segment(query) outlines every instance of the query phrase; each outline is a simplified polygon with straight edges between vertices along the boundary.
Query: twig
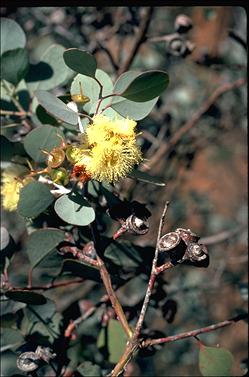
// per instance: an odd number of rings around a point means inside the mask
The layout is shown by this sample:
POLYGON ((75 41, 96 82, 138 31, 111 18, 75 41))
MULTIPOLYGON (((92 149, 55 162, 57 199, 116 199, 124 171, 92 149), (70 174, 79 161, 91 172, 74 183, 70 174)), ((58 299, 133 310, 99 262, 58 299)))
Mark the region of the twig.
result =
POLYGON ((96 223, 94 222, 90 225, 91 229, 93 238, 94 245, 96 250, 98 266, 100 270, 100 274, 106 290, 110 300, 113 308, 121 324, 129 339, 132 337, 132 331, 130 328, 121 305, 112 286, 111 279, 109 274, 105 266, 105 264, 101 256, 100 255, 101 251, 100 238, 98 232, 96 228, 96 223))
POLYGON ((18 287, 12 287, 12 290, 31 290, 29 291, 38 290, 48 290, 60 287, 66 286, 83 282, 85 279, 81 278, 83 279, 77 279, 79 280, 61 282, 55 283, 40 286, 36 286, 18 287))
POLYGON ((170 202, 166 201, 162 215, 160 221, 158 232, 156 248, 154 258, 152 264, 152 268, 150 277, 145 297, 139 318, 136 325, 133 337, 133 339, 138 339, 143 324, 144 318, 146 313, 150 298, 154 285, 157 274, 157 265, 159 250, 159 242, 161 237, 162 231, 164 224, 165 218, 169 203, 170 202))
POLYGON ((233 89, 238 88, 242 86, 247 82, 246 78, 241 78, 231 83, 226 83, 217 88, 204 102, 199 109, 192 116, 173 136, 168 143, 163 143, 158 150, 147 164, 141 168, 142 171, 150 169, 156 165, 160 159, 168 153, 181 139, 184 135, 188 132, 197 124, 200 119, 217 100, 221 95, 233 89))
POLYGON ((30 116, 31 114, 31 113, 24 111, 12 111, 2 110, 1 108, 0 113, 0 115, 8 115, 22 117, 30 116))
POLYGON ((166 214, 169 203, 170 202, 166 202, 160 221, 157 240, 156 248, 154 258, 152 264, 152 268, 147 290, 139 318, 136 325, 132 338, 128 343, 124 352, 119 361, 114 368, 111 373, 110 377, 116 377, 120 375, 139 347, 140 343, 139 337, 142 326, 149 302, 152 291, 155 281, 157 274, 157 264, 159 249, 159 240, 160 240, 166 214))
POLYGON ((236 317, 230 320, 226 320, 209 326, 194 330, 186 332, 181 333, 176 335, 170 336, 164 338, 152 339, 148 339, 142 342, 141 346, 144 348, 150 346, 154 345, 167 343, 176 341, 178 340, 196 336, 200 334, 205 333, 211 332, 217 330, 217 329, 225 327, 235 323, 244 318, 241 317, 236 317))
MULTIPOLYGON (((98 101, 96 109, 95 114, 98 114, 99 109, 101 104, 103 100, 108 98, 116 96, 120 96, 120 94, 118 93, 114 93, 104 96, 102 96, 98 101)), ((106 105, 109 107, 110 105, 111 104, 106 105)), ((104 110, 107 108, 106 106, 104 110)))
POLYGON ((141 45, 145 42, 146 38, 146 34, 148 30, 152 17, 154 11, 154 7, 148 7, 140 28, 140 29, 137 35, 135 42, 126 59, 120 67, 118 71, 118 75, 120 75, 125 72, 128 71, 141 45))
POLYGON ((237 42, 243 47, 246 52, 247 50, 247 45, 246 41, 243 40, 235 31, 231 30, 229 30, 228 36, 233 39, 237 42))
POLYGON ((106 53, 115 72, 117 72, 117 71, 119 67, 117 63, 116 65, 116 63, 113 56, 111 52, 107 47, 103 45, 103 43, 98 40, 97 39, 97 43, 102 50, 106 53))

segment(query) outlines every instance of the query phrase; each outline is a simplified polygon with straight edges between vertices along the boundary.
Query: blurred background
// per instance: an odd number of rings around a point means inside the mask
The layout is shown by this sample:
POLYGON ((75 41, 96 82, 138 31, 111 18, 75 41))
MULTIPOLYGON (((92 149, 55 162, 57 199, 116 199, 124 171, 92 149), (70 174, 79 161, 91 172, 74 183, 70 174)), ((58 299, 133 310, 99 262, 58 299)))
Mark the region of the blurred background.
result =
MULTIPOLYGON (((247 18, 245 9, 238 7, 154 7, 147 32, 147 41, 141 45, 129 69, 135 70, 158 69, 167 70, 171 82, 148 117, 138 122, 138 130, 143 132, 138 139, 146 159, 141 169, 166 182, 166 188, 126 179, 116 186, 123 198, 146 203, 152 214, 150 232, 142 237, 124 236, 139 246, 155 246, 159 221, 165 200, 170 200, 165 231, 172 231, 178 227, 187 228, 198 234, 208 247, 211 262, 207 269, 182 266, 166 273, 167 287, 167 297, 177 302, 177 311, 173 323, 168 323, 151 309, 146 319, 149 328, 165 332, 169 335, 197 328, 230 318, 247 308, 248 259, 247 248, 247 184, 248 180, 247 149, 247 85, 228 91, 218 98, 200 118, 196 124, 168 149, 164 149, 178 131, 187 123, 214 91, 225 83, 231 83, 246 76, 247 70, 246 36, 247 18), (193 26, 184 37, 196 48, 185 54, 178 49, 172 50, 169 44, 157 37, 174 34, 176 17, 182 14, 187 15, 192 21, 193 26)), ((54 43, 62 44, 65 48, 76 47, 88 50, 96 56, 98 67, 109 73, 115 81, 125 60, 137 37, 147 11, 144 7, 13 7, 1 9, 1 16, 11 18, 21 25, 26 34, 32 62, 36 62, 47 48, 54 43)), ((187 339, 182 341, 171 343, 155 353, 130 364, 125 376, 199 376, 197 361, 198 348, 195 339, 187 339)), ((207 345, 219 345, 230 350, 235 358, 234 375, 239 376, 246 372, 242 368, 247 358, 247 324, 241 320, 238 324, 202 336, 201 340, 207 345)), ((2 212, 2 225, 8 228, 16 242, 21 242, 25 232, 23 220, 16 215, 2 212)), ((69 301, 80 299, 73 288, 67 288, 60 309, 66 308, 69 301)), ((15 266, 21 268, 20 275, 25 269, 26 259, 19 255, 15 261, 15 266)), ((118 228, 109 221, 106 233, 110 235, 118 228)), ((64 86, 58 89, 61 94, 69 91, 71 79, 64 86)), ((127 301, 127 290, 119 293, 122 301, 127 301)), ((51 298, 56 300, 61 291, 50 292, 51 298)), ((1 131, 7 137, 13 137, 13 130, 1 131)))

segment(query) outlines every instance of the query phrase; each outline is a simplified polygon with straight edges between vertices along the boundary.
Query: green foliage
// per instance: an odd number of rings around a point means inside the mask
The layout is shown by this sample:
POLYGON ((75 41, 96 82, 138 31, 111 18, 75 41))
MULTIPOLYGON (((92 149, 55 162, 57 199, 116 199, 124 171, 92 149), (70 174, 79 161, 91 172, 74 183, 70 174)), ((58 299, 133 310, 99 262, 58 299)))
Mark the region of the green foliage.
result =
POLYGON ((77 369, 80 374, 81 375, 85 377, 95 377, 102 376, 101 369, 99 366, 88 361, 86 361, 82 363, 77 367, 77 369))
POLYGON ((120 93, 121 95, 129 100, 136 102, 144 102, 149 101, 158 96, 166 89, 169 83, 169 78, 167 73, 162 71, 150 71, 139 74, 131 83, 129 83, 125 90, 120 93))
POLYGON ((73 125, 77 125, 78 121, 78 118, 77 113, 72 110, 68 107, 62 101, 52 94, 43 90, 39 90, 35 92, 36 97, 38 101, 45 109, 48 113, 66 123, 72 124, 73 125))
POLYGON ((95 218, 95 213, 93 209, 87 200, 82 196, 75 192, 69 194, 63 195, 56 200, 54 208, 57 214, 61 219, 70 224, 82 226, 85 226, 91 223, 95 218))
POLYGON ((47 155, 41 151, 44 151, 50 152, 54 147, 58 147, 61 143, 62 139, 64 136, 63 132, 59 129, 48 125, 44 125, 34 129, 30 132, 28 134, 24 139, 24 147, 26 151, 33 160, 37 162, 43 162, 47 160, 47 155))
POLYGON ((109 361, 114 364, 118 362, 124 351, 127 341, 127 337, 121 324, 118 320, 111 319, 108 323, 107 328, 102 328, 99 334, 97 344, 99 349, 107 348, 109 357, 109 361))
POLYGON ((20 48, 19 47, 18 49, 7 51, 2 55, 0 59, 1 69, 1 75, 2 79, 6 80, 16 86, 26 75, 29 67, 28 56, 27 50, 20 48))
POLYGON ((0 19, 1 31, 1 45, 0 43, 1 49, 1 55, 5 52, 10 50, 14 50, 18 48, 24 48, 26 44, 26 37, 24 32, 20 26, 14 21, 10 19, 6 18, 2 18, 0 19))
MULTIPOLYGON (((157 97, 149 101, 143 102, 134 102, 130 100, 120 96, 113 96, 111 103, 111 107, 121 115, 124 117, 128 117, 135 120, 140 120, 144 118, 149 114, 159 98, 157 97)), ((122 93, 127 87, 127 85, 131 84, 141 73, 133 71, 129 71, 124 73, 119 77, 114 86, 113 91, 115 93, 122 93)))
POLYGON ((19 330, 11 328, 7 328, 3 327, 1 329, 1 345, 2 351, 5 351, 14 347, 15 348, 16 348, 25 342, 24 337, 20 332, 19 330))
POLYGON ((96 67, 97 69, 97 64, 95 58, 89 53, 87 51, 83 51, 75 48, 71 48, 71 49, 66 50, 63 55, 64 56, 64 60, 67 66, 76 72, 86 76, 95 77, 96 67))
POLYGON ((15 301, 16 301, 28 304, 37 305, 42 305, 46 304, 47 301, 45 297, 42 295, 38 293, 27 290, 20 289, 16 289, 14 290, 10 290, 5 293, 6 297, 7 297, 15 301))
POLYGON ((101 280, 99 272, 99 270, 93 266, 88 265, 83 262, 71 259, 65 259, 63 263, 62 271, 65 273, 69 273, 73 275, 74 276, 82 277, 82 278, 95 281, 99 283, 101 280))
POLYGON ((223 348, 213 347, 208 347, 201 344, 199 355, 199 365, 200 371, 203 376, 231 376, 231 369, 233 365, 234 361, 232 354, 227 350, 223 348))
POLYGON ((58 229, 47 228, 45 229, 37 230, 29 235, 26 246, 26 250, 32 267, 33 268, 39 264, 59 243, 63 241, 64 237, 64 232, 58 229))
POLYGON ((63 59, 63 55, 65 48, 58 44, 53 44, 46 50, 42 56, 40 61, 36 64, 30 66, 30 68, 27 79, 28 86, 31 91, 42 90, 50 90, 58 86, 63 84, 67 79, 70 73, 70 71, 65 64, 63 59))
POLYGON ((18 211, 21 216, 33 218, 37 217, 41 213, 46 210, 49 205, 53 202, 54 198, 50 192, 49 187, 42 183, 38 182, 31 182, 22 188, 20 192, 20 197, 18 205, 18 211))
MULTIPOLYGON (((2 8, 11 18, 1 18, 1 122, 1 151, 2 169, 8 173, 9 162, 24 165, 36 173, 28 185, 24 177, 17 177, 18 183, 24 178, 17 211, 4 214, 4 226, 1 230, 1 251, 0 262, 2 277, 1 303, 3 374, 17 376, 26 374, 16 369, 17 354, 34 349, 37 345, 48 346, 58 355, 52 362, 36 369, 37 376, 56 374, 68 373, 85 376, 108 376, 127 346, 127 336, 110 301, 103 283, 111 284, 122 306, 130 327, 134 329, 147 290, 155 248, 155 242, 166 181, 168 199, 172 202, 167 213, 166 232, 170 232, 179 227, 189 227, 188 221, 198 227, 198 234, 205 236, 227 228, 222 218, 218 227, 209 196, 203 200, 206 174, 199 180, 201 188, 191 200, 191 191, 185 185, 189 175, 184 169, 190 170, 197 154, 210 145, 217 150, 231 150, 230 146, 221 145, 236 124, 246 124, 245 116, 240 122, 247 90, 237 88, 216 101, 203 116, 203 120, 197 118, 202 102, 225 77, 232 82, 243 73, 241 45, 226 51, 229 41, 222 39, 224 49, 217 48, 217 68, 204 59, 199 61, 169 56, 165 51, 165 44, 150 41, 150 35, 165 35, 173 32, 175 17, 179 11, 175 8, 155 9, 156 20, 151 22, 150 28, 127 71, 123 73, 133 42, 129 43, 140 28, 144 10, 140 7, 120 7, 122 15, 111 7, 96 7, 31 8, 2 8), (163 145, 171 144, 172 138, 189 119, 197 119, 200 125, 183 137, 148 173, 138 166, 123 180, 114 184, 90 180, 83 164, 74 165, 76 160, 65 158, 57 170, 46 172, 47 156, 44 152, 59 146, 65 152, 68 145, 82 146, 82 133, 97 113, 113 119, 129 118, 138 121, 138 143, 143 153, 144 163, 163 145), (144 238, 131 233, 126 221, 131 215, 146 219, 145 204, 151 212, 150 229, 144 238), (103 259, 109 276, 97 265, 97 255, 103 259), (116 229, 125 230, 117 240, 112 239, 116 229), (71 338, 65 335, 73 322, 78 325, 72 331, 71 338), (16 19, 28 32, 28 44, 23 30, 12 18, 16 19), (119 15, 121 21, 110 26, 110 15, 113 21, 119 15), (48 178, 50 183, 40 183, 40 170, 44 181, 48 178), (63 180, 56 180, 57 174, 65 173, 63 180), (171 76, 169 95, 164 95, 171 76), (66 105, 73 101, 77 112, 66 105)), ((217 320, 212 306, 199 301, 206 275, 184 262, 169 285, 167 272, 156 277, 140 338, 168 336, 161 332, 174 316, 177 306, 171 296, 184 295, 179 313, 183 328, 168 331, 176 334, 194 323, 200 327, 217 320)), ((186 339, 156 353, 157 346, 139 349, 132 373, 144 375, 158 375, 166 370, 172 375, 198 374, 198 364, 194 365, 192 342, 186 339)), ((230 376, 233 365, 233 356, 225 349, 200 345, 199 368, 203 376, 230 376)), ((248 297, 248 286, 238 283, 243 270, 239 262, 235 273, 229 273, 226 265, 219 277, 221 290, 223 282, 236 281, 236 292, 240 292, 243 303, 248 297)), ((228 222, 228 229, 232 229, 236 221, 241 222, 243 214, 233 206, 233 222, 228 222)), ((168 261, 168 253, 159 253, 158 266, 168 261)), ((201 154, 202 172, 206 170, 205 153, 201 154)), ((215 244, 210 246, 215 266, 215 244)), ((208 334, 215 345, 218 334, 208 334)), ((239 307, 240 319, 245 319, 245 311, 239 307)), ((183 7, 181 12, 191 15, 191 9, 183 7)), ((238 6, 232 17, 237 17, 240 11, 238 6)), ((240 233, 234 238, 244 241, 240 233)), ((121 142, 127 138, 120 135, 121 142)))

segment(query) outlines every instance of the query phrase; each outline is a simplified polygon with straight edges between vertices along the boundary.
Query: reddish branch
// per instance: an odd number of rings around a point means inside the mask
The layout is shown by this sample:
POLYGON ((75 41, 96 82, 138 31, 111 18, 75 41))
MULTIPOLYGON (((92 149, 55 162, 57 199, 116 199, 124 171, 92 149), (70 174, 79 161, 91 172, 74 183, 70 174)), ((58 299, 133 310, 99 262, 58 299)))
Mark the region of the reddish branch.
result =
POLYGON ((165 219, 166 214, 169 203, 170 202, 166 202, 160 221, 158 233, 157 240, 156 248, 154 258, 152 264, 152 268, 150 277, 145 297, 142 309, 138 320, 136 326, 133 337, 133 340, 138 339, 143 323, 144 319, 147 309, 152 291, 153 289, 157 274, 157 265, 159 250, 159 241, 161 237, 165 219))
POLYGON ((31 290, 29 291, 38 290, 48 290, 60 287, 67 286, 74 284, 82 283, 85 279, 82 278, 82 279, 66 281, 62 282, 47 284, 48 285, 34 286, 21 287, 17 287, 11 288, 14 290, 31 290))
POLYGON ((148 30, 150 23, 151 22, 154 9, 153 7, 148 7, 146 11, 146 13, 142 21, 141 26, 136 37, 134 44, 129 53, 126 59, 120 67, 119 72, 118 70, 118 75, 120 75, 125 72, 128 71, 140 47, 146 40, 146 34, 148 30))
POLYGON ((216 330, 233 324, 239 320, 243 318, 241 317, 237 317, 230 320, 226 320, 209 326, 194 330, 181 333, 176 335, 170 336, 164 338, 152 339, 148 339, 142 342, 141 347, 146 347, 154 345, 167 343, 176 341, 182 339, 188 338, 191 337, 195 337, 201 334, 211 332, 216 330))
POLYGON ((183 136, 187 133, 197 124, 200 119, 209 109, 217 100, 221 95, 229 91, 242 86, 247 82, 246 78, 241 78, 232 83, 226 83, 217 88, 210 96, 192 116, 173 136, 168 143, 161 144, 161 146, 150 160, 146 164, 146 166, 142 167, 142 170, 150 169, 156 165, 160 159, 172 150, 173 147, 180 141, 183 136))

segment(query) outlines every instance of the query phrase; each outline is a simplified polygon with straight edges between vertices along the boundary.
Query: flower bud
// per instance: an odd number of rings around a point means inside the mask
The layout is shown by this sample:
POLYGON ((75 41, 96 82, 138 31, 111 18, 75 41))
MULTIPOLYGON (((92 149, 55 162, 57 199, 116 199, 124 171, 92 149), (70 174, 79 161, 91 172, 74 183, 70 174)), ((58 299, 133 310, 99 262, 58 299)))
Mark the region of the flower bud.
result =
POLYGON ((54 168, 58 167, 62 164, 65 159, 65 152, 59 147, 55 147, 57 148, 54 148, 49 152, 42 150, 43 153, 47 154, 47 165, 52 168, 54 168))
POLYGON ((61 167, 57 169, 51 169, 50 173, 49 173, 51 178, 53 182, 58 184, 67 185, 69 181, 68 173, 67 172, 65 168, 61 167))

